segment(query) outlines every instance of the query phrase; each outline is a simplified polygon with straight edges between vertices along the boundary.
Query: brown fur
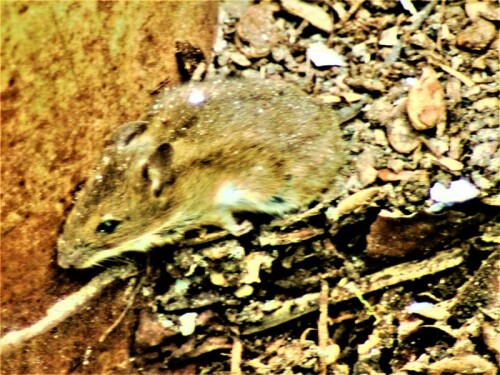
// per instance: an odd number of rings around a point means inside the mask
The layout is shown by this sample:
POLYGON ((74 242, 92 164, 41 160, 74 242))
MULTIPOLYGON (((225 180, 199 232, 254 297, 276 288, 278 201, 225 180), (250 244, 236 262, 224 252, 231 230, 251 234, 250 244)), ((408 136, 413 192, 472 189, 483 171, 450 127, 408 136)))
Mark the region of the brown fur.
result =
POLYGON ((62 267, 84 268, 127 251, 146 251, 153 246, 175 242, 186 228, 210 224, 219 226, 237 235, 239 229, 231 214, 237 211, 255 211, 278 215, 303 207, 320 196, 335 181, 339 168, 345 163, 337 116, 331 109, 317 103, 293 85, 271 81, 242 81, 237 80, 191 84, 168 90, 155 104, 145 120, 147 125, 139 123, 125 125, 117 129, 105 152, 103 160, 78 196, 75 207, 68 217, 59 243, 58 260, 62 267), (111 233, 102 233, 96 230, 104 218, 115 218, 122 223, 111 233), (204 95, 205 101, 199 105, 190 105, 187 100, 194 90, 204 95))

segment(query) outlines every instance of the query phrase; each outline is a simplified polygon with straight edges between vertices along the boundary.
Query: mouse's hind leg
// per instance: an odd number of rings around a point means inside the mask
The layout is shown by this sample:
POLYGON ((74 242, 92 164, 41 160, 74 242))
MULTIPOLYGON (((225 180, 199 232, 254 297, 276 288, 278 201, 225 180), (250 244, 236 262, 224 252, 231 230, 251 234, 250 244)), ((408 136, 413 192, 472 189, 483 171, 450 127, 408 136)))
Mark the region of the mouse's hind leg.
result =
POLYGON ((249 232, 254 228, 253 224, 249 221, 245 220, 240 223, 238 223, 234 217, 232 212, 228 210, 218 210, 219 218, 221 227, 229 232, 235 236, 240 236, 249 232))
POLYGON ((232 182, 226 182, 220 187, 215 196, 215 207, 217 216, 217 220, 224 229, 236 236, 240 236, 248 232, 254 228, 250 221, 246 220, 240 223, 237 222, 234 216, 234 212, 251 211, 255 211, 255 202, 256 198, 255 193, 242 189, 232 182))
POLYGON ((247 219, 239 224, 234 217, 234 212, 246 212, 263 213, 275 216, 281 216, 285 213, 295 210, 298 206, 291 201, 279 196, 265 196, 260 192, 247 189, 243 189, 231 182, 227 182, 220 187, 215 196, 215 209, 217 216, 217 220, 224 229, 237 236, 244 234, 253 229, 253 225, 247 219))

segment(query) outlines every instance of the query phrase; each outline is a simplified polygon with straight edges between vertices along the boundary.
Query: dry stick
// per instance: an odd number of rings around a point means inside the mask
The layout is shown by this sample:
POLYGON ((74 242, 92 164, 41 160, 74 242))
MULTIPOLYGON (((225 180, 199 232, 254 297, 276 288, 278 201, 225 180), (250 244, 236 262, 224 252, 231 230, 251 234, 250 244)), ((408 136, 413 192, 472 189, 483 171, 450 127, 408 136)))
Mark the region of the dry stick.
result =
POLYGON ((320 311, 318 322, 318 345, 320 350, 319 361, 319 368, 320 366, 319 375, 327 375, 326 349, 328 344, 329 339, 328 326, 328 300, 329 288, 328 283, 324 280, 322 280, 321 285, 319 303, 319 313, 320 311))
POLYGON ((346 22, 348 22, 352 15, 357 12, 360 7, 364 2, 366 0, 358 0, 356 3, 352 4, 351 8, 349 9, 345 15, 340 21, 337 25, 337 28, 340 28, 344 26, 346 22))
POLYGON ((126 305, 120 315, 110 327, 108 327, 98 340, 100 343, 104 342, 109 334, 119 325, 133 305, 135 298, 139 292, 139 291, 142 286, 142 281, 145 279, 141 278, 137 283, 137 284, 128 300, 126 305))
MULTIPOLYGON (((351 291, 356 290, 362 295, 377 291, 426 276, 438 273, 455 267, 461 264, 464 260, 461 249, 453 249, 446 251, 441 251, 433 257, 419 262, 414 261, 405 263, 390 267, 378 272, 364 277, 358 280, 349 282, 343 286, 337 286, 331 289, 329 299, 330 304, 333 304, 357 298, 356 294, 351 291)), ((312 312, 318 310, 319 304, 320 293, 310 293, 295 299, 284 302, 280 308, 263 319, 259 325, 249 325, 241 334, 247 335, 263 331, 290 321, 312 312)))
POLYGON ((116 280, 126 278, 137 272, 136 266, 128 265, 126 266, 114 267, 106 270, 95 277, 78 291, 55 303, 52 307, 48 309, 45 317, 28 327, 18 330, 9 332, 0 339, 0 352, 6 354, 12 351, 29 340, 48 331, 79 311, 81 308, 93 298, 100 294, 104 288, 116 280))
POLYGON ((439 1, 437 0, 433 0, 421 11, 414 21, 408 28, 403 35, 397 42, 394 46, 391 52, 384 62, 382 68, 387 67, 391 65, 398 60, 402 49, 403 43, 403 39, 408 35, 419 29, 424 21, 430 14, 439 1))
POLYGON ((442 64, 438 62, 434 62, 433 59, 430 59, 430 62, 438 66, 444 71, 458 79, 463 83, 469 87, 475 86, 476 83, 470 78, 465 74, 458 71, 449 66, 442 64))
POLYGON ((242 373, 241 367, 243 348, 242 342, 238 338, 234 338, 233 344, 231 352, 231 365, 230 374, 233 375, 241 375, 242 373))

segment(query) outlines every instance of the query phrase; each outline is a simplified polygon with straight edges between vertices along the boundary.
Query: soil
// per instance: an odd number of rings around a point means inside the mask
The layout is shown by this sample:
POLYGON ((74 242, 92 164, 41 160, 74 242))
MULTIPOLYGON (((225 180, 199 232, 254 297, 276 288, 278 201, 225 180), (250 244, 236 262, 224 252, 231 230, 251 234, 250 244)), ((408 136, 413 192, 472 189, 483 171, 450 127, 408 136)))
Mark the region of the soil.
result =
POLYGON ((140 297, 144 307, 140 309, 133 347, 137 369, 148 374, 158 373, 307 374, 371 374, 466 373, 497 374, 496 362, 500 353, 498 281, 500 135, 498 117, 498 8, 491 3, 467 2, 353 1, 322 1, 313 3, 285 0, 259 3, 229 2, 222 4, 220 31, 213 62, 208 68, 208 79, 223 77, 263 78, 293 82, 349 119, 341 126, 351 156, 344 170, 344 194, 321 203, 305 214, 263 224, 258 230, 242 238, 186 247, 166 261, 163 255, 153 254, 155 266, 144 281, 149 298, 140 297))

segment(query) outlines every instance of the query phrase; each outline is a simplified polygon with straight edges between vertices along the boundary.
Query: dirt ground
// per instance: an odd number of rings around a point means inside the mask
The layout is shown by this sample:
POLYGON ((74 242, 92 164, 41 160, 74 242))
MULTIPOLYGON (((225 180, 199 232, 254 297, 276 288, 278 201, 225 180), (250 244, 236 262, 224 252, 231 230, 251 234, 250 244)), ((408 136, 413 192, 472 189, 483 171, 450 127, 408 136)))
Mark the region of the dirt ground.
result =
MULTIPOLYGON (((166 255, 162 248, 136 258, 136 273, 123 294, 123 316, 128 316, 126 328, 116 315, 117 326, 128 332, 126 350, 129 363, 126 373, 163 374, 495 374, 500 357, 499 244, 500 167, 499 92, 500 8, 492 1, 329 0, 307 3, 296 0, 268 2, 231 1, 220 4, 219 31, 205 79, 236 77, 290 81, 340 114, 341 128, 346 147, 346 164, 341 173, 341 191, 299 214, 271 221, 256 222, 256 230, 237 238, 206 230, 189 232, 178 249, 166 255)), ((105 340, 114 336, 113 329, 103 334, 104 345, 87 342, 74 346, 72 373, 87 373, 93 347, 106 352, 105 340)), ((179 58, 181 68, 189 63, 179 58)))
POLYGON ((152 290, 149 307, 140 311, 134 346, 137 367, 152 374, 168 368, 171 372, 267 374, 338 374, 497 373, 496 364, 500 352, 498 282, 498 186, 500 181, 498 35, 499 8, 488 2, 321 1, 311 5, 293 0, 259 3, 227 2, 221 6, 222 22, 209 75, 290 80, 349 119, 341 127, 351 155, 345 171, 344 194, 307 215, 291 219, 279 228, 263 225, 259 233, 239 241, 229 240, 206 247, 191 246, 173 255, 173 261, 166 266, 167 272, 151 273, 144 287, 152 290), (159 293, 158 280, 174 280, 178 274, 187 274, 188 293, 178 293, 179 281, 159 293), (178 329, 164 326, 166 321, 188 326, 190 319, 197 332, 178 341, 178 329), (454 203, 429 192, 436 183, 454 203), (164 335, 158 334, 158 327, 163 327, 164 335), (192 315, 193 303, 199 307, 192 315))

